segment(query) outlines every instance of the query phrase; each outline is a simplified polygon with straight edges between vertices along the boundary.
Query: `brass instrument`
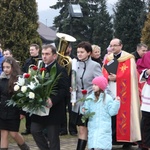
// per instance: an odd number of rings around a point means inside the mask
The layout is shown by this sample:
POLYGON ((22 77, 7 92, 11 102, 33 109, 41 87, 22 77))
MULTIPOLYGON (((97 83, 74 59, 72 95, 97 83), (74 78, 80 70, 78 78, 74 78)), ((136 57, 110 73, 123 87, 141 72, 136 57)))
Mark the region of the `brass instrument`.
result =
POLYGON ((71 64, 72 60, 70 56, 65 56, 67 48, 68 48, 70 42, 75 42, 76 40, 75 38, 69 35, 62 33, 57 33, 56 36, 60 38, 60 40, 58 48, 58 56, 57 60, 60 65, 66 68, 66 69, 68 73, 68 75, 70 75, 71 69, 71 64))

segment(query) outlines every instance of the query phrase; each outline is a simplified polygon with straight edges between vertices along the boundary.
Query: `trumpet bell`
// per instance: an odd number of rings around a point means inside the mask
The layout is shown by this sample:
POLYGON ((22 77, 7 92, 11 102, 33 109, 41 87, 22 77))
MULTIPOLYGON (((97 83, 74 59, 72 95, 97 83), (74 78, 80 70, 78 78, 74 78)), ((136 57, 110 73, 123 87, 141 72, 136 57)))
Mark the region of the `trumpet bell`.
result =
POLYGON ((56 36, 65 40, 65 41, 74 42, 77 40, 73 37, 67 34, 63 33, 56 33, 56 36))

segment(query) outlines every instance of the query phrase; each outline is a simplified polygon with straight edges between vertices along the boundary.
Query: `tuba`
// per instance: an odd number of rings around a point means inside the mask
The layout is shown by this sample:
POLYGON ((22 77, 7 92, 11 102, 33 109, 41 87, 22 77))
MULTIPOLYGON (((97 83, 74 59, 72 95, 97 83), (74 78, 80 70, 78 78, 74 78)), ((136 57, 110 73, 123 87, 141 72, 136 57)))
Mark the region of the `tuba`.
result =
POLYGON ((75 38, 69 35, 62 33, 57 33, 56 36, 60 38, 58 49, 57 53, 58 55, 57 61, 58 63, 59 64, 64 67, 66 68, 68 75, 70 75, 72 64, 72 60, 70 56, 65 56, 67 48, 68 48, 70 42, 75 42, 76 40, 75 38))

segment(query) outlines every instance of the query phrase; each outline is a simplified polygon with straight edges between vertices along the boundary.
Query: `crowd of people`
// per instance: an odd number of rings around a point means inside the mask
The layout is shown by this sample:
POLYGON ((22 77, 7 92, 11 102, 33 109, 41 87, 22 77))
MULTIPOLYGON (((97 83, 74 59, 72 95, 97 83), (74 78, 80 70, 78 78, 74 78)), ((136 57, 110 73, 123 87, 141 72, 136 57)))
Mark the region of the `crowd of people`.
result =
POLYGON ((72 48, 70 43, 64 54, 77 60, 76 63, 77 69, 76 74, 76 78, 71 78, 71 72, 69 75, 65 67, 61 66, 57 60, 58 57, 57 48, 51 44, 43 45, 40 53, 40 46, 36 44, 30 44, 29 49, 30 57, 24 62, 22 68, 16 59, 14 59, 12 51, 9 49, 2 50, 0 46, 0 127, 1 137, 0 146, 0 150, 7 150, 9 143, 8 137, 9 133, 16 142, 21 150, 30 150, 29 146, 25 142, 23 135, 32 134, 34 140, 40 150, 60 150, 60 141, 59 136, 69 134, 78 137, 78 140, 76 150, 85 150, 86 146, 90 150, 111 150, 113 145, 122 145, 122 149, 130 150, 134 144, 138 145, 138 150, 150 150, 150 66, 150 53, 146 44, 142 43, 137 44, 137 49, 131 54, 123 50, 123 44, 121 40, 117 38, 111 40, 107 49, 107 53, 102 60, 101 55, 101 50, 100 46, 84 41, 80 42, 77 46, 77 55, 72 55, 72 48), (8 105, 6 104, 12 96, 14 92, 14 83, 18 80, 18 75, 22 75, 24 73, 28 73, 31 65, 35 65, 39 67, 46 68, 46 72, 50 72, 54 65, 57 68, 56 78, 61 74, 57 82, 57 94, 53 94, 48 98, 46 107, 50 109, 49 115, 41 116, 35 114, 30 115, 16 106, 8 105), (72 105, 71 100, 72 86, 70 82, 75 79, 76 87, 76 102, 72 105), (20 122, 22 118, 26 119, 25 128, 26 126, 25 132, 19 133, 20 122), (67 111, 69 115, 67 118, 67 111))

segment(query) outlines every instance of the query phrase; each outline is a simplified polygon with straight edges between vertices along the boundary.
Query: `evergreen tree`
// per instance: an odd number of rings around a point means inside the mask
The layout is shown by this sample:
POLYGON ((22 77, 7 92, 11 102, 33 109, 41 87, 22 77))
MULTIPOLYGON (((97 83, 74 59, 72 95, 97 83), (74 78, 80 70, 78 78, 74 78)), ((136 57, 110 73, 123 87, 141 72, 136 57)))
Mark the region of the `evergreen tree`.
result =
POLYGON ((91 9, 91 16, 89 22, 91 29, 91 35, 92 33, 90 41, 93 43, 94 43, 100 46, 102 50, 102 51, 106 49, 108 46, 110 41, 113 37, 113 29, 112 31, 113 26, 111 21, 111 17, 108 12, 107 9, 106 4, 106 0, 101 0, 94 5, 92 4, 93 5, 90 7, 94 9, 91 9))
POLYGON ((141 41, 145 43, 145 45, 146 43, 150 50, 150 11, 147 16, 147 20, 145 21, 144 28, 142 30, 142 34, 141 41))
POLYGON ((111 18, 106 8, 106 0, 94 0, 96 1, 90 0, 78 0, 74 1, 75 4, 79 3, 81 7, 83 15, 83 18, 74 18, 69 15, 68 7, 70 3, 69 2, 68 0, 63 0, 65 1, 61 1, 57 2, 57 4, 53 6, 51 6, 51 8, 56 9, 60 9, 60 15, 56 17, 55 16, 54 22, 55 26, 58 30, 58 32, 62 32, 65 33, 70 34, 76 38, 77 40, 76 44, 82 41, 88 41, 92 44, 96 44, 100 46, 102 49, 103 51, 108 45, 111 38, 112 40, 112 33, 113 33, 112 29, 112 25, 111 18))
POLYGON ((15 58, 18 60, 23 62, 28 56, 28 49, 30 44, 33 43, 41 44, 41 40, 37 31, 38 27, 38 20, 37 9, 37 5, 35 0, 28 0, 30 1, 22 0, 1 0, 0 3, 0 39, 4 49, 7 48, 11 49, 15 58))
POLYGON ((146 11, 145 2, 140 0, 131 0, 133 1, 125 0, 118 0, 120 1, 116 3, 116 6, 114 14, 114 27, 115 33, 114 31, 114 36, 121 39, 123 41, 124 49, 125 50, 129 52, 135 51, 136 47, 137 44, 140 43, 141 33, 145 19, 146 11))

